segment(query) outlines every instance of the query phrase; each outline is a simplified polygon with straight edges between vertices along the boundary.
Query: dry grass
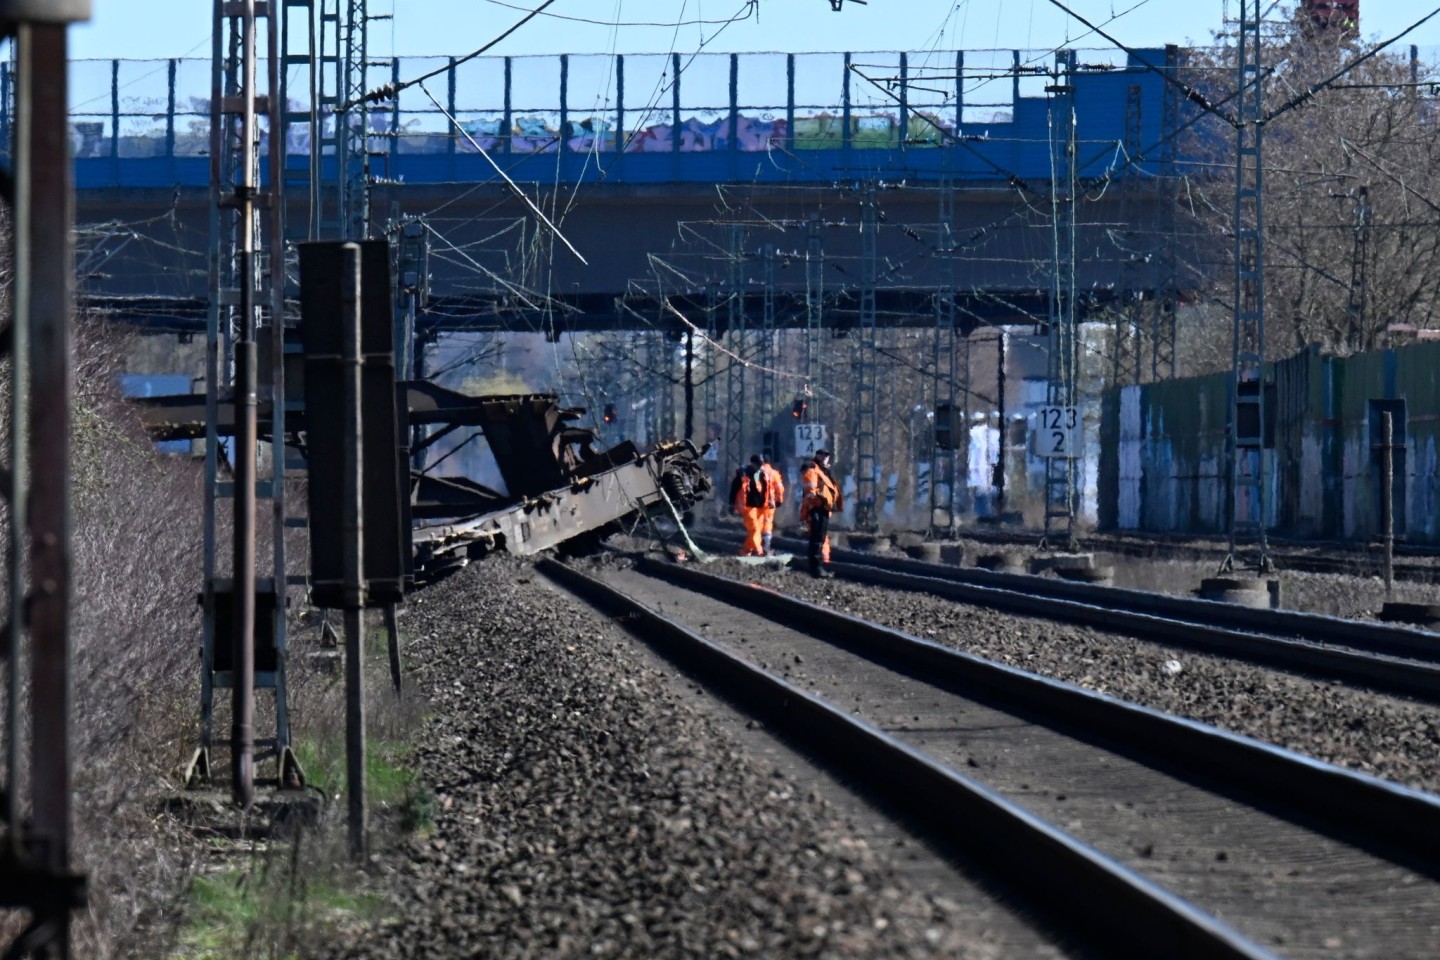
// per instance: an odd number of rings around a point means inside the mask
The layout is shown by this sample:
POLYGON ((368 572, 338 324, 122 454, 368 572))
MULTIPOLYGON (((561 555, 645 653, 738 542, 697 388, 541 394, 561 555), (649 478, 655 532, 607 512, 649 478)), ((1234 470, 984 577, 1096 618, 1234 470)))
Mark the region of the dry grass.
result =
MULTIPOLYGON (((94 958, 145 957, 291 956, 342 920, 352 902, 372 913, 371 901, 351 896, 357 878, 343 853, 343 804, 330 804, 319 830, 287 843, 223 849, 160 812, 164 800, 180 790, 179 770, 198 742, 200 619, 196 598, 202 579, 203 463, 157 455, 115 385, 124 342, 97 322, 79 325, 73 453, 74 828, 76 865, 89 876, 90 902, 75 924, 75 954, 94 958)), ((379 748, 371 777, 391 788, 377 808, 378 844, 392 825, 413 821, 411 782, 400 768, 416 715, 389 694, 382 647, 371 697, 371 729, 379 748)), ((327 795, 344 788, 334 777, 336 733, 343 730, 343 686, 337 677, 303 667, 303 632, 290 697, 296 742, 328 760, 315 770, 327 795)), ((274 727, 268 697, 258 697, 258 733, 274 727)), ((217 697, 216 731, 228 729, 228 697, 217 697)), ((304 566, 304 551, 293 550, 294 566, 304 566)))
POLYGON ((195 602, 201 547, 202 475, 193 463, 158 457, 119 396, 114 382, 121 342, 95 323, 81 323, 78 333, 72 452, 73 490, 73 668, 74 848, 77 865, 90 875, 90 902, 75 928, 77 954, 100 958, 145 954, 187 883, 196 859, 169 824, 154 818, 151 807, 194 724, 199 624, 195 602))

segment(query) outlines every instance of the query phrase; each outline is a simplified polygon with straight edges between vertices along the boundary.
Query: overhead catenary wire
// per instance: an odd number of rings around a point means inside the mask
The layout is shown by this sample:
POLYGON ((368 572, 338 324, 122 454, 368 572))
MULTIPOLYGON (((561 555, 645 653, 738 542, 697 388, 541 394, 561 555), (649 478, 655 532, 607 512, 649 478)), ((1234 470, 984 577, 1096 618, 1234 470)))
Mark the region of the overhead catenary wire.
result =
POLYGON ((465 260, 467 264, 491 279, 512 294, 523 304, 533 310, 540 308, 530 299, 540 300, 547 299, 533 291, 523 290, 493 271, 485 267, 450 241, 427 222, 422 222, 425 230, 465 260))
POLYGON ((1180 81, 1165 70, 1152 64, 1135 50, 1121 42, 1058 0, 1046 0, 1052 5, 1056 7, 1117 47, 1142 66, 1162 77, 1166 83, 1174 86, 1184 94, 1186 98, 1207 112, 1219 117, 1232 126, 1239 126, 1239 119, 1220 110, 1219 105, 1213 103, 1200 91, 1180 81))
MULTIPOLYGON (((626 21, 618 19, 606 20, 549 12, 542 9, 541 13, 546 17, 552 19, 613 28, 626 27, 650 27, 663 28, 697 26, 722 26, 731 23, 734 18, 718 19, 684 19, 673 21, 626 21)), ((484 0, 493 5, 517 11, 527 11, 528 8, 500 0, 484 0)), ((748 0, 749 7, 758 9, 759 0, 748 0)))
POLYGON ((1341 68, 1326 79, 1310 85, 1303 91, 1265 116, 1261 122, 1268 123, 1292 109, 1314 98, 1315 94, 1321 91, 1382 51, 1440 14, 1440 6, 1394 36, 1376 45, 1341 68))
POLYGON ((505 182, 512 192, 582 264, 588 265, 588 261, 570 242, 550 219, 509 176, 491 156, 451 113, 449 113, 421 82, 418 87, 464 138, 492 167, 505 182))
MULTIPOLYGON (((1137 161, 1138 157, 1132 157, 1128 155, 1122 156, 1117 156, 1116 160, 1112 162, 1112 167, 1117 164, 1123 164, 1122 169, 1129 166, 1133 163, 1137 161)), ((1114 176, 1115 171, 1112 169, 1104 180, 1100 182, 1100 186, 1102 187, 1110 182, 1110 178, 1114 176)), ((677 268, 672 268, 667 264, 664 269, 667 271, 677 275, 682 273, 684 273, 677 268)), ((692 230, 691 232, 695 234, 694 239, 700 240, 698 232, 692 230)), ((1027 212, 1022 209, 1019 214, 1021 217, 1026 216, 1027 212)), ((696 282, 692 276, 687 276, 687 280, 690 282, 696 282)), ((710 246, 717 247, 716 244, 711 243, 710 246)))
POLYGON ((416 78, 396 83, 389 83, 369 91, 358 100, 352 99, 337 105, 333 110, 338 114, 345 114, 363 101, 375 103, 396 98, 400 92, 412 86, 418 85, 453 68, 480 56, 500 43, 551 6, 557 0, 543 0, 540 6, 531 10, 522 18, 503 32, 482 46, 451 63, 446 64, 416 78))

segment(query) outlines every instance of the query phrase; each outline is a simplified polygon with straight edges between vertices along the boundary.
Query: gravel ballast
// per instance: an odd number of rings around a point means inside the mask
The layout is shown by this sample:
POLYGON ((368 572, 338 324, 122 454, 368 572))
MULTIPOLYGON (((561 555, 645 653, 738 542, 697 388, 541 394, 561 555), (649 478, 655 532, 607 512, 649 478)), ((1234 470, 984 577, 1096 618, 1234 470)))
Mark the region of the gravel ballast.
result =
MULTIPOLYGON (((1088 628, 1023 617, 912 592, 848 582, 841 578, 817 581, 800 570, 747 565, 726 556, 704 567, 709 572, 740 578, 965 651, 1180 716, 1281 745, 1301 753, 1430 792, 1440 791, 1440 711, 1435 706, 1295 675, 1088 628)), ((1327 577, 1333 590, 1343 590, 1342 578, 1327 577)))
MULTIPOLYGON (((434 800, 434 828, 378 855, 373 873, 395 903, 394 919, 350 931, 333 955, 346 957, 619 956, 1052 957, 1064 954, 1035 935, 1020 949, 993 904, 908 880, 892 848, 857 826, 852 812, 807 780, 787 775, 716 715, 717 704, 605 618, 551 586, 524 561, 495 556, 415 595, 401 621, 410 678, 430 713, 413 760, 434 800)), ((763 585, 1006 663, 1251 736, 1425 790, 1440 789, 1440 720, 1431 706, 1104 633, 841 580, 815 581, 803 573, 719 558, 704 569, 763 585)), ((588 564, 627 564, 613 555, 588 564)))
POLYGON ((991 932, 993 913, 913 887, 822 797, 788 779, 729 735, 691 700, 705 699, 592 610, 548 586, 526 562, 494 557, 415 595, 401 623, 412 673, 430 712, 414 760, 436 807, 433 829, 378 857, 376 870, 397 905, 394 919, 349 933, 334 955, 347 957, 730 956, 942 957, 1061 956, 1053 949, 1015 948, 991 932))

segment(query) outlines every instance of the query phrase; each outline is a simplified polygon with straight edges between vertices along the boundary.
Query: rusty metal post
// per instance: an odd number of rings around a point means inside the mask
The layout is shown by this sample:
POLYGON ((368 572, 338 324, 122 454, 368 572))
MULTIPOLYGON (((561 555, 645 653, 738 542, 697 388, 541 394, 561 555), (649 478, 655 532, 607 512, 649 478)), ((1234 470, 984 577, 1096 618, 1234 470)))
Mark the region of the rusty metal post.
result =
POLYGON ((393 688, 397 696, 403 692, 403 682, 398 645, 397 605, 392 603, 386 605, 384 614, 387 633, 389 664, 393 688))
POLYGON ((1383 552, 1383 573, 1387 600, 1391 597, 1393 584, 1394 526, 1393 482, 1394 470, 1394 445, 1392 412, 1384 411, 1381 415, 1381 481, 1382 485, 1380 503, 1383 552))
POLYGON ((684 393, 684 439, 693 441, 694 435, 695 387, 694 370, 695 355, 694 344, 694 330, 687 330, 685 334, 684 393))
POLYGON ((70 446, 74 207, 68 125, 67 24, 89 17, 89 0, 49 3, 0 0, 0 31, 14 38, 17 75, 13 176, 1 187, 13 206, 13 311, 8 335, 12 378, 9 480, 9 571, 8 680, 5 830, 8 843, 0 855, 0 870, 10 881, 3 907, 27 907, 32 915, 27 928, 4 955, 69 958, 71 912, 83 904, 83 877, 71 873, 71 665, 70 610, 72 595, 70 446), (25 802, 20 774, 22 637, 29 635, 29 793, 25 802))
POLYGON ((344 617, 346 652, 346 731, 349 846, 352 857, 363 861, 367 853, 365 759, 365 706, 363 674, 365 584, 363 572, 363 443, 361 409, 361 382, 362 378, 360 246, 352 242, 342 245, 341 296, 340 312, 343 341, 342 355, 345 429, 344 434, 343 487, 345 540, 344 563, 344 617))
POLYGON ((21 219, 28 234, 25 254, 28 260, 31 396, 29 414, 31 478, 29 516, 31 591, 28 614, 32 645, 31 692, 33 707, 31 757, 34 830, 44 846, 47 869, 64 872, 69 866, 70 812, 70 754, 69 611, 71 592, 69 448, 71 380, 71 315, 74 271, 70 232, 74 217, 67 119, 66 28, 63 24, 22 26, 19 40, 33 62, 26 71, 31 84, 30 170, 23 183, 33 205, 21 219))
MULTIPOLYGON (((253 136, 243 138, 241 168, 237 171, 233 201, 236 208, 239 233, 237 245, 240 326, 235 347, 235 422, 233 597, 234 606, 232 712, 232 796, 239 805, 249 806, 254 796, 254 746, 253 742, 255 598, 258 367, 257 363, 254 211, 256 144, 253 136)), ((240 19, 243 78, 242 130, 255 130, 256 94, 255 0, 243 0, 240 19)))
MULTIPOLYGON (((26 624, 24 618, 13 614, 26 603, 26 559, 28 515, 28 450, 26 425, 29 405, 29 326, 24 306, 28 295, 30 274, 24 253, 28 240, 22 227, 34 197, 29 189, 13 189, 7 198, 14 212, 11 240, 15 290, 13 295, 8 349, 10 353, 10 413, 6 491, 8 514, 6 553, 8 588, 6 667, 7 679, 5 827, 9 855, 17 859, 23 851, 22 832, 18 829, 23 811, 20 778, 22 734, 22 658, 26 624)), ((23 97, 28 93, 29 75, 23 70, 30 62, 16 58, 21 69, 17 84, 14 156, 22 157, 33 116, 23 97)), ((15 187, 24 187, 30 174, 26 163, 15 164, 15 187)))

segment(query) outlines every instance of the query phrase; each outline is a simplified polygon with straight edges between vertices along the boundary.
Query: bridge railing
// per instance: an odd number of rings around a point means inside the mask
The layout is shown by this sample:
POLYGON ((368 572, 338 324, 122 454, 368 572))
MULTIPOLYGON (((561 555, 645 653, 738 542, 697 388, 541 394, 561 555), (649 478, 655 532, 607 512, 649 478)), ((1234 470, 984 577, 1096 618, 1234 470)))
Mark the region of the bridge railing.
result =
MULTIPOLYGON (((994 155, 979 167, 989 176, 997 167, 1036 177, 1049 169, 1048 134, 1042 115, 1051 52, 997 50, 896 53, 575 55, 477 58, 394 58, 383 78, 371 67, 371 85, 408 80, 440 68, 435 78, 402 91, 396 100, 369 107, 369 135, 375 175, 425 181, 459 178, 475 144, 509 166, 524 159, 557 154, 556 178, 567 180, 603 175, 642 180, 712 178, 723 172, 712 162, 686 161, 695 154, 731 157, 730 171, 757 168, 738 160, 745 154, 770 154, 794 179, 810 167, 818 180, 846 167, 834 154, 821 159, 815 151, 911 151, 921 170, 941 163, 919 155, 963 139, 973 144, 964 153, 994 155), (670 155, 674 163, 617 162, 626 155, 670 155)), ((133 182, 203 183, 209 142, 210 60, 199 59, 76 61, 72 66, 72 138, 81 186, 126 185, 133 182)), ((1117 142, 1125 130, 1125 85, 1141 85, 1152 101, 1146 125, 1157 123, 1161 77, 1106 51, 1084 51, 1082 59, 1097 69, 1077 80, 1097 93, 1082 140, 1117 142)), ((311 131, 305 123, 286 130, 287 153, 309 155, 311 131)), ((309 100, 306 77, 298 70, 289 79, 290 100, 298 106, 309 100)), ((8 92, 12 81, 7 64, 0 64, 0 92, 8 92)), ((8 95, 0 125, 9 128, 8 95)), ((1163 51, 1148 51, 1154 62, 1163 62, 1163 51)))

